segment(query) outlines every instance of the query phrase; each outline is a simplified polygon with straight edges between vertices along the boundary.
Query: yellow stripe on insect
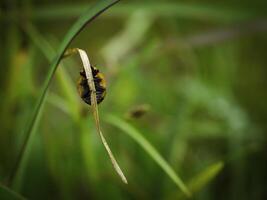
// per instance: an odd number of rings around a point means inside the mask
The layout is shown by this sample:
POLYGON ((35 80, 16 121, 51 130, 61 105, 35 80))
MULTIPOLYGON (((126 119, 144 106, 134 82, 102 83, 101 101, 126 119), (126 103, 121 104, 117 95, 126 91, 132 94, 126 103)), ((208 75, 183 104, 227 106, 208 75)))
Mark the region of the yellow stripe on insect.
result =
MULTIPOLYGON (((106 93, 106 83, 104 75, 101 73, 100 73, 98 69, 94 67, 91 67, 93 73, 93 77, 96 90, 96 94, 97 102, 98 104, 102 102, 105 97, 106 93)), ((81 71, 80 72, 80 77, 79 77, 77 86, 78 88, 78 92, 83 101, 90 105, 91 105, 91 91, 88 85, 88 83, 84 69, 81 71)))

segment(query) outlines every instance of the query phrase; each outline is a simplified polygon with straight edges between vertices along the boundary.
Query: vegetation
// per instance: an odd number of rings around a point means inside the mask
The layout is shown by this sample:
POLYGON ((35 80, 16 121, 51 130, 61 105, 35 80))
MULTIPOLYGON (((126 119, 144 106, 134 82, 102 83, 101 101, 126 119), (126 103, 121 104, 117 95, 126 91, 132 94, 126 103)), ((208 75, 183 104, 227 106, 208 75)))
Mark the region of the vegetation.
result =
POLYGON ((0 4, 0 64, 0 199, 182 199, 267 199, 266 184, 267 167, 266 146, 267 94, 265 90, 267 85, 266 53, 267 39, 267 3, 260 0, 239 2, 230 0, 222 2, 204 1, 129 1, 104 0, 94 1, 75 1, 65 0, 55 2, 50 0, 36 1, 25 0, 17 1, 4 0, 0 4), (107 80, 107 96, 98 107, 101 129, 129 183, 125 185, 116 174, 98 135, 92 111, 79 97, 76 86, 82 64, 77 55, 63 59, 65 51, 69 48, 78 48, 86 50, 90 58, 90 62, 102 72, 107 80))

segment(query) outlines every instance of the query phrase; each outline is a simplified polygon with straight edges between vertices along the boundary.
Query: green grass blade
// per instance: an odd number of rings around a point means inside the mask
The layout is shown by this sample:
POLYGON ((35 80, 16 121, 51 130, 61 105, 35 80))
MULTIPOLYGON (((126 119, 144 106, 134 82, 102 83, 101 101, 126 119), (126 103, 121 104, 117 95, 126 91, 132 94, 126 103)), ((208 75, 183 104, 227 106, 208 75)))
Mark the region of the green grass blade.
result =
POLYGON ((17 193, 4 186, 0 184, 0 199, 3 200, 26 200, 26 199, 17 193))
POLYGON ((222 161, 220 161, 211 165, 205 169, 196 176, 191 179, 188 184, 188 186, 191 192, 194 193, 198 192, 199 191, 203 188, 215 178, 223 168, 224 164, 222 161))
MULTIPOLYGON (((220 161, 219 161, 207 167, 195 176, 188 181, 186 185, 187 185, 192 195, 193 196, 207 186, 211 181, 215 179, 215 178, 222 170, 224 166, 224 162, 220 161)), ((166 199, 185 199, 185 196, 181 193, 173 192, 175 193, 170 194, 168 198, 166 199)))
MULTIPOLYGON (((238 6, 233 6, 227 2, 222 5, 218 4, 191 3, 173 2, 160 2, 155 2, 145 3, 141 2, 137 3, 131 2, 119 5, 114 8, 106 17, 114 16, 119 17, 124 17, 130 15, 137 10, 142 10, 147 13, 151 13, 157 16, 162 17, 177 17, 187 19, 205 20, 217 22, 224 22, 241 21, 255 19, 265 16, 266 10, 265 12, 264 7, 246 7, 238 6)), ((32 20, 39 21, 66 20, 78 16, 79 16, 80 12, 85 10, 89 3, 76 3, 74 4, 58 5, 40 6, 35 8, 28 17, 32 20)), ((4 15, 3 17, 5 18, 9 17, 4 15)), ((14 13, 18 15, 18 13, 14 13)))
POLYGON ((87 24, 93 20, 99 15, 118 1, 119 0, 107 0, 103 1, 100 1, 82 15, 70 29, 67 33, 62 42, 56 56, 53 61, 49 68, 49 72, 46 76, 45 82, 42 89, 31 117, 25 129, 25 140, 19 153, 18 158, 16 162, 13 170, 9 180, 13 188, 15 183, 16 178, 19 174, 17 173, 21 167, 21 163, 23 163, 24 158, 27 157, 25 154, 28 150, 30 145, 30 138, 32 138, 33 128, 40 112, 40 109, 43 103, 50 83, 52 79, 58 65, 65 51, 69 45, 77 35, 85 26, 87 24))
MULTIPOLYGON (((62 92, 63 92, 64 96, 67 100, 66 103, 67 101, 68 110, 71 111, 74 120, 78 121, 79 119, 79 114, 80 108, 79 99, 77 95, 76 94, 76 87, 74 86, 72 81, 65 68, 66 66, 62 64, 60 64, 56 76, 57 79, 62 92)), ((29 25, 23 27, 25 32, 33 42, 49 61, 52 61, 53 57, 57 54, 56 53, 53 47, 46 38, 44 38, 40 32, 31 24, 27 24, 29 25)))
POLYGON ((183 193, 189 197, 190 195, 189 189, 186 186, 181 179, 175 172, 172 168, 164 159, 158 152, 143 136, 140 132, 128 123, 121 119, 117 117, 112 115, 105 116, 105 120, 109 123, 120 129, 129 136, 141 146, 151 157, 164 171, 174 182, 183 193))

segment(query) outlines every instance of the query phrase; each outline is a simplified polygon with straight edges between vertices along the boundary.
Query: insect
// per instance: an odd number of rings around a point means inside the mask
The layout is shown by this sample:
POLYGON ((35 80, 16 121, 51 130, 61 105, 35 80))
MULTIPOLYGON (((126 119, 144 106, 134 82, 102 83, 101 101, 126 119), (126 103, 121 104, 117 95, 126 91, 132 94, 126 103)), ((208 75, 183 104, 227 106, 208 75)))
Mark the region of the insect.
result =
POLYGON ((134 107, 130 109, 126 115, 126 116, 128 119, 132 119, 136 118, 134 119, 140 118, 148 112, 149 112, 150 108, 150 105, 148 104, 143 104, 135 106, 134 107))
MULTIPOLYGON (((96 68, 92 66, 91 66, 96 92, 96 94, 97 104, 101 103, 105 97, 106 93, 106 82, 103 74, 96 68)), ((78 80, 77 89, 78 87, 78 92, 83 101, 88 104, 91 105, 91 91, 89 87, 85 71, 84 72, 84 69, 80 71, 80 76, 78 80)))

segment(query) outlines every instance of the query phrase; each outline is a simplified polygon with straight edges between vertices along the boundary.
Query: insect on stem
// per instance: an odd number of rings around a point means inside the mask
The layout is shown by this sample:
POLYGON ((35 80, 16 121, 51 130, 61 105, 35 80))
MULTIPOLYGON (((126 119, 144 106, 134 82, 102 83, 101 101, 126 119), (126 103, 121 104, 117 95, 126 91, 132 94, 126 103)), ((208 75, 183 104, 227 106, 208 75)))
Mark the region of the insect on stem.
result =
POLYGON ((102 142, 108 154, 114 168, 118 174, 121 178, 124 183, 127 184, 127 180, 119 166, 109 147, 101 130, 99 117, 97 104, 96 91, 93 75, 90 62, 86 52, 85 51, 81 49, 77 49, 78 52, 82 61, 83 65, 86 75, 89 87, 92 92, 91 93, 91 101, 92 109, 96 125, 97 131, 100 136, 102 142))

